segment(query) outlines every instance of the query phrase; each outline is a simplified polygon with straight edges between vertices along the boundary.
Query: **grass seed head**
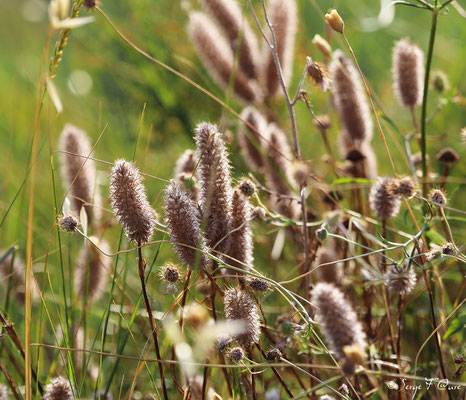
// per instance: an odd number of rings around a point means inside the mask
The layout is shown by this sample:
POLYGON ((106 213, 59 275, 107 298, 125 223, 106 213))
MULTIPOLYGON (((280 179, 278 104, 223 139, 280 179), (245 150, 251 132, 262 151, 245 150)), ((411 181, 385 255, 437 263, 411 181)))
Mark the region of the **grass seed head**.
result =
POLYGON ((409 264, 406 260, 401 267, 397 265, 392 266, 389 271, 385 274, 385 278, 386 284, 391 292, 395 294, 404 296, 412 292, 416 284, 417 279, 415 271, 414 266, 409 267, 409 264))
POLYGON ((316 34, 312 40, 312 43, 316 48, 319 51, 327 58, 331 58, 332 50, 330 44, 323 38, 318 34, 316 34))
POLYGON ((393 181, 393 179, 389 177, 378 178, 376 183, 371 187, 369 200, 371 209, 376 217, 382 220, 386 220, 391 217, 395 217, 399 212, 401 204, 401 199, 399 195, 394 195, 389 188, 393 181))

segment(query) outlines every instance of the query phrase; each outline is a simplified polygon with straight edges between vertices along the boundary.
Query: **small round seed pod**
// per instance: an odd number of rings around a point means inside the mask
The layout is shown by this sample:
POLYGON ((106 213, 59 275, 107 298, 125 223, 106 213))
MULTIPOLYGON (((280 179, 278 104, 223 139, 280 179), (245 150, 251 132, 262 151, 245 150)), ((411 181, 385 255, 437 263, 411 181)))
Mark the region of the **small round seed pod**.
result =
POLYGON ((320 51, 325 57, 330 58, 332 53, 332 50, 330 44, 323 38, 318 34, 316 34, 312 40, 312 44, 316 47, 316 49, 320 51))
POLYGON ((283 356, 281 350, 275 347, 271 349, 266 353, 266 360, 271 361, 276 361, 280 359, 283 356))
POLYGON ((94 0, 84 0, 83 3, 83 7, 88 10, 95 9, 99 4, 100 6, 100 1, 94 0))
POLYGON ((440 93, 447 91, 451 88, 449 82, 448 77, 443 71, 439 70, 434 70, 433 72, 432 70, 431 84, 434 90, 435 90, 440 93))
POLYGON ((235 289, 229 289, 225 292, 224 299, 224 312, 227 320, 241 322, 243 325, 243 332, 235 336, 234 338, 241 346, 248 347, 253 345, 259 342, 261 329, 260 324, 260 319, 258 309, 256 305, 246 292, 235 289))
POLYGON ((64 231, 70 233, 74 233, 78 230, 77 229, 80 224, 78 218, 73 215, 74 214, 68 213, 64 215, 59 217, 58 222, 59 227, 64 231))
POLYGON ((180 275, 178 268, 175 264, 169 262, 167 263, 166 263, 162 270, 162 275, 164 280, 172 284, 178 282, 180 275))
POLYGON ((416 190, 417 184, 416 180, 410 176, 407 176, 400 179, 393 181, 389 186, 388 190, 394 195, 398 195, 403 196, 409 199, 413 198, 416 194, 416 190))
POLYGON ((142 182, 143 179, 138 170, 133 163, 122 159, 115 161, 110 177, 110 202, 117 219, 122 225, 129 240, 134 242, 139 245, 147 243, 152 237, 155 225, 155 212, 151 207, 146 194, 145 188, 142 182))
POLYGON ((52 379, 50 383, 46 386, 44 395, 42 399, 45 400, 73 400, 74 398, 71 387, 69 381, 62 377, 59 377, 52 379))
POLYGON ((435 205, 440 206, 444 206, 446 205, 448 201, 446 196, 444 192, 440 189, 432 189, 430 193, 429 194, 429 200, 433 202, 435 205))
POLYGON ((385 275, 385 280, 386 284, 392 293, 404 296, 412 292, 415 286, 417 280, 415 271, 413 266, 409 267, 409 262, 405 261, 401 267, 397 265, 391 267, 391 268, 385 275))
POLYGON ((253 290, 257 292, 264 292, 270 289, 270 285, 267 281, 260 278, 255 277, 251 277, 247 279, 247 285, 253 290))
POLYGON ((332 250, 324 247, 321 247, 317 250, 315 262, 316 266, 320 266, 317 270, 318 279, 322 281, 335 284, 339 284, 343 277, 342 264, 338 261, 338 257, 336 253, 332 250))
POLYGON ((401 202, 400 196, 393 195, 389 190, 389 186, 393 181, 393 179, 389 177, 384 177, 378 179, 375 185, 372 186, 369 199, 371 209, 377 218, 383 220, 387 220, 388 218, 396 216, 400 210, 401 202))
POLYGON ((255 187, 254 183, 250 180, 246 178, 240 182, 240 183, 238 187, 243 194, 248 197, 251 197, 255 192, 255 187))
POLYGON ((229 354, 228 354, 231 360, 235 362, 239 362, 243 360, 244 356, 244 352, 242 348, 240 347, 235 347, 231 349, 230 348, 229 354))
POLYGON ((316 128, 317 129, 322 133, 324 133, 330 129, 331 127, 331 121, 328 115, 318 115, 316 119, 314 119, 313 123, 316 128))
POLYGON ((465 363, 465 361, 464 356, 460 355, 456 355, 454 361, 455 364, 461 364, 465 363))
POLYGON ((409 39, 406 38, 396 42, 393 51, 393 58, 392 62, 393 66, 394 92, 399 102, 402 106, 413 108, 421 103, 423 92, 424 66, 423 65, 423 52, 418 46, 410 43, 409 39))
POLYGON ((366 337, 354 311, 351 305, 344 297, 343 293, 333 285, 326 283, 319 283, 311 290, 312 302, 316 307, 316 319, 321 325, 324 336, 331 349, 335 354, 339 360, 343 361, 343 371, 349 375, 353 373, 356 362, 362 362, 354 356, 355 351, 352 347, 358 348, 362 357, 366 346, 366 337))
POLYGON ((325 92, 330 86, 331 81, 330 79, 330 75, 326 66, 318 62, 311 62, 307 67, 307 74, 309 78, 325 92))
POLYGON ((437 155, 437 160, 445 164, 450 164, 457 163, 461 159, 459 155, 455 150, 450 147, 447 147, 440 151, 437 155))
POLYGON ((456 252, 456 248, 454 244, 449 242, 448 242, 441 247, 442 254, 445 255, 454 255, 456 252))

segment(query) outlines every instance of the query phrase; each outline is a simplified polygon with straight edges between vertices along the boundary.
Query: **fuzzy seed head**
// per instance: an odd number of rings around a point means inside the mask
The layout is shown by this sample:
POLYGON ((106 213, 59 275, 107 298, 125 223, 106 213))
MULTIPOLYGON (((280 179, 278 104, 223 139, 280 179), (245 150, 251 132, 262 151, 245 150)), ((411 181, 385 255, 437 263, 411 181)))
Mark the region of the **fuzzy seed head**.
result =
MULTIPOLYGON (((273 28, 276 39, 276 48, 282 71, 285 82, 288 84, 291 78, 292 72, 292 64, 294 52, 294 45, 297 26, 297 6, 295 0, 270 0, 267 5, 267 9, 270 22, 273 28)), ((261 74, 263 88, 267 95, 272 97, 282 93, 275 63, 270 50, 266 45, 263 49, 263 58, 264 62, 261 74)), ((269 40, 271 40, 271 35, 268 31, 269 40)))
POLYGON ((401 204, 401 200, 400 196, 392 194, 389 189, 389 188, 393 181, 393 179, 389 177, 378 178, 376 184, 371 187, 369 200, 371 209, 377 218, 383 220, 387 220, 388 218, 396 216, 399 212, 401 204))
POLYGON ((331 81, 330 80, 329 73, 325 65, 318 62, 311 62, 307 68, 307 73, 309 78, 325 92, 330 86, 331 81))
POLYGON ((59 227, 64 231, 70 233, 74 233, 78 230, 77 229, 80 224, 78 218, 72 214, 68 213, 64 215, 59 217, 58 222, 59 227))
POLYGON ((242 111, 240 116, 242 121, 245 121, 242 126, 238 131, 238 142, 240 150, 243 156, 251 169, 262 170, 267 162, 260 149, 265 147, 268 139, 267 121, 262 114, 253 107, 248 106, 242 111))
POLYGON ((235 347, 231 349, 230 348, 229 355, 230 359, 235 362, 239 362, 243 360, 244 356, 244 352, 242 348, 240 347, 235 347))
POLYGON ((435 205, 440 206, 444 206, 446 205, 448 201, 446 196, 444 192, 440 189, 432 189, 430 193, 429 194, 429 200, 433 202, 435 205))
POLYGON ((319 51, 327 58, 331 58, 332 50, 330 44, 323 38, 318 34, 316 34, 312 40, 312 43, 316 48, 319 51))
POLYGON ((360 77, 352 61, 341 51, 338 50, 334 52, 333 60, 329 68, 332 82, 332 93, 334 96, 335 105, 342 124, 344 128, 343 133, 349 146, 354 145, 358 145, 366 141, 371 141, 373 126, 369 107, 361 81, 360 77))
MULTIPOLYGON (((188 29, 191 40, 194 44, 198 54, 208 72, 220 87, 225 90, 229 87, 230 79, 234 70, 234 55, 229 43, 215 23, 206 15, 200 12, 191 12, 188 29)), ((248 104, 257 102, 262 97, 261 92, 255 81, 249 80, 240 68, 234 72, 233 93, 238 100, 248 104)))
POLYGON ((83 7, 88 10, 90 10, 96 8, 96 6, 100 4, 100 2, 96 0, 84 0, 83 3, 83 7))
POLYGON ((209 318, 207 311, 204 307, 199 304, 195 303, 187 304, 182 311, 183 313, 183 319, 186 325, 192 326, 192 327, 196 328, 200 326, 205 324, 209 318))
POLYGON ((393 58, 392 62, 393 66, 394 92, 401 106, 412 108, 420 104, 422 100, 423 90, 424 69, 423 62, 423 52, 418 46, 410 43, 409 39, 406 38, 396 42, 393 51, 393 58))
POLYGON ((315 262, 316 266, 321 265, 316 271, 320 281, 336 284, 340 283, 343 277, 343 271, 341 262, 338 262, 338 257, 336 253, 332 250, 324 247, 320 247, 317 252, 315 262))
POLYGON ((219 335, 216 339, 217 340, 216 349, 220 351, 223 351, 232 343, 233 339, 229 336, 225 334, 221 334, 223 335, 219 335))
POLYGON ((228 40, 232 49, 238 55, 238 66, 243 74, 250 79, 256 79, 258 74, 258 57, 260 56, 257 39, 244 17, 241 9, 236 0, 202 0, 201 2, 204 8, 215 22, 224 35, 228 40))
POLYGON ((325 133, 327 131, 331 128, 331 121, 328 115, 320 115, 313 121, 314 125, 321 133, 325 133))
POLYGON ((228 234, 231 230, 232 218, 232 198, 231 167, 225 143, 221 135, 218 131, 217 126, 206 122, 198 124, 195 131, 196 135, 197 157, 199 160, 198 171, 202 212, 207 220, 207 224, 205 235, 208 246, 213 248, 217 251, 223 253, 227 252, 232 240, 228 234))
POLYGON ((253 290, 257 292, 264 292, 270 289, 270 284, 265 280, 256 277, 252 277, 247 279, 247 283, 249 287, 253 290))
POLYGON ((52 379, 50 383, 46 386, 44 395, 42 400, 73 400, 74 398, 71 387, 69 381, 62 377, 58 377, 53 379, 52 379))
POLYGON ((71 210, 76 215, 80 215, 81 206, 85 208, 88 218, 90 224, 95 223, 100 219, 101 213, 101 198, 96 181, 96 168, 95 163, 91 158, 87 158, 91 156, 91 146, 89 138, 85 132, 70 124, 66 124, 61 134, 58 146, 60 150, 66 152, 60 154, 62 168, 61 170, 65 187, 65 191, 69 189, 71 204, 71 210))
POLYGON ((178 256, 185 266, 191 269, 198 265, 202 268, 208 268, 210 263, 208 257, 203 253, 206 249, 205 241, 202 237, 201 232, 201 217, 192 200, 184 189, 177 183, 173 181, 168 186, 165 193, 164 206, 166 222, 169 233, 170 240, 178 256))
POLYGON ((167 282, 171 283, 175 283, 179 280, 180 276, 179 270, 178 269, 176 265, 171 263, 168 263, 164 266, 163 271, 163 277, 167 282))
POLYGON ((230 238, 230 246, 227 252, 227 262, 235 267, 247 270, 253 264, 253 238, 250 225, 251 215, 251 207, 248 199, 239 189, 235 189, 233 194, 232 205, 232 218, 230 238))
POLYGON ((240 183, 238 187, 243 194, 248 197, 251 197, 255 192, 255 186, 253 182, 248 179, 243 179, 240 183))
POLYGON ((257 306, 249 296, 247 293, 237 289, 229 289, 225 292, 224 301, 224 312, 227 320, 241 322, 243 325, 243 333, 238 334, 234 338, 240 345, 246 347, 251 346, 259 342, 261 329, 260 324, 260 319, 257 306))
POLYGON ((338 10, 332 9, 325 15, 326 20, 332 29, 336 31, 336 32, 343 33, 344 27, 344 23, 342 19, 339 15, 337 11, 338 10))
POLYGON ((385 274, 385 278, 386 284, 390 290, 395 294, 404 296, 412 292, 416 284, 417 279, 415 271, 413 266, 409 267, 409 262, 405 261, 401 267, 397 265, 392 266, 389 271, 385 274))
POLYGON ((118 222, 121 223, 129 240, 134 242, 139 245, 147 243, 152 237, 155 225, 155 212, 151 207, 146 194, 145 188, 142 182, 143 178, 134 164, 123 159, 115 160, 110 177, 110 202, 118 222))
POLYGON ((450 164, 457 163, 461 158, 457 152, 453 149, 449 147, 447 147, 439 152, 437 155, 437 160, 445 164, 450 164))
POLYGON ((350 359, 345 352, 345 346, 357 346, 363 355, 366 344, 366 337, 363 331, 362 326, 358 320, 357 316, 349 302, 345 299, 343 293, 333 285, 326 283, 319 283, 311 290, 312 302, 316 307, 316 319, 321 324, 321 328, 325 338, 331 349, 340 360, 343 361, 344 368, 347 372, 351 372, 349 366, 352 365, 354 370, 354 359, 350 359))

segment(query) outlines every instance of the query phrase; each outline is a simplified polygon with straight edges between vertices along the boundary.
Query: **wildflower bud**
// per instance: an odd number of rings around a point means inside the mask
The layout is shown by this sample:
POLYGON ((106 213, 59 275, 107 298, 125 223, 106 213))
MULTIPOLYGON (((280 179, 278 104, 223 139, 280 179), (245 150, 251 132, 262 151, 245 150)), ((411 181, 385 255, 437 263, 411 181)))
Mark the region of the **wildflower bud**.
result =
POLYGON ((343 34, 344 27, 344 23, 342 19, 339 15, 336 9, 331 9, 325 16, 326 19, 332 29, 342 34, 343 34))
POLYGON ((349 389, 346 383, 342 383, 340 387, 339 386, 338 391, 344 395, 349 395, 350 393, 349 389))
POLYGON ((70 233, 75 233, 79 225, 79 221, 73 214, 69 213, 66 214, 60 217, 58 223, 60 228, 64 231, 70 233))
POLYGON ((59 377, 52 379, 50 383, 46 386, 44 395, 42 399, 45 400, 73 400, 74 398, 71 387, 69 381, 62 377, 59 377))
POLYGON ((331 54, 332 52, 330 44, 323 38, 320 35, 316 34, 312 40, 313 45, 326 57, 331 58, 331 54))
POLYGON ((260 292, 264 292, 270 289, 270 284, 266 281, 262 279, 254 277, 247 279, 247 283, 250 288, 255 291, 260 292))
POLYGON ((314 121, 314 125, 322 134, 331 128, 331 121, 328 115, 319 115, 314 121))
POLYGON ((430 193, 429 194, 429 200, 433 202, 434 204, 438 206, 442 206, 446 205, 448 201, 444 193, 441 189, 432 189, 430 193))
POLYGON ((255 192, 255 185, 248 179, 243 179, 240 184, 239 187, 239 188, 244 195, 249 197, 253 195, 255 192))
POLYGON ((177 266, 171 263, 167 263, 164 267, 162 271, 163 277, 167 282, 171 283, 175 283, 179 280, 180 274, 178 270, 177 266))
POLYGON ((229 353, 229 356, 233 362, 239 362, 243 360, 244 356, 244 352, 242 348, 240 347, 235 347, 231 349, 229 353))
POLYGON ((328 232, 327 229, 323 228, 317 229, 315 233, 317 238, 321 241, 325 240, 328 236, 328 232))
POLYGON ((260 207, 255 207, 252 212, 251 214, 251 218, 254 219, 263 220, 266 216, 266 212, 264 208, 260 207))

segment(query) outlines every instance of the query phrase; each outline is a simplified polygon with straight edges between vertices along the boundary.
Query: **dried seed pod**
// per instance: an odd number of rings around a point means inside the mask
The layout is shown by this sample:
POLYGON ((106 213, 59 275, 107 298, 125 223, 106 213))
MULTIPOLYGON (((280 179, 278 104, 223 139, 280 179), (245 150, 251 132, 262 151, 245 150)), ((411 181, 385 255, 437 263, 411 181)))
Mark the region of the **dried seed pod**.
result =
POLYGON ((226 147, 223 139, 221 135, 218 131, 217 126, 209 123, 204 122, 198 124, 195 131, 196 135, 197 156, 199 160, 198 171, 202 212, 207 220, 207 225, 205 233, 206 242, 208 246, 221 253, 226 253, 230 245, 231 239, 229 235, 231 229, 232 219, 232 189, 230 172, 231 168, 226 147))
POLYGON ((206 268, 210 265, 209 258, 203 253, 206 249, 205 242, 201 234, 201 222, 199 213, 188 194, 176 182, 172 181, 165 191, 165 203, 164 207, 167 226, 169 233, 170 240, 178 256, 181 260, 188 268, 192 269, 199 264, 202 268, 206 268))
POLYGON ((226 320, 241 322, 243 325, 243 332, 234 337, 237 342, 242 346, 247 347, 251 346, 259 342, 261 329, 260 323, 260 319, 257 306, 249 296, 248 294, 240 290, 234 289, 229 289, 225 291, 224 300, 224 309, 226 320))
POLYGON ((407 176, 400 179, 395 180, 388 186, 388 190, 394 195, 404 196, 408 199, 413 198, 416 194, 417 181, 411 176, 407 176))
POLYGON ((388 189, 394 180, 389 177, 378 178, 376 183, 371 187, 369 199, 371 209, 377 218, 384 220, 397 215, 400 209, 401 203, 401 199, 399 195, 395 195, 388 189))
POLYGON ((456 248, 454 244, 449 242, 440 247, 443 255, 452 255, 456 254, 456 248))
POLYGON ((241 10, 236 0, 202 0, 202 4, 224 34, 228 39, 233 50, 239 54, 238 65, 244 75, 251 79, 256 79, 258 74, 258 60, 259 52, 257 39, 243 15, 241 10))
POLYGON ((315 262, 316 266, 322 265, 317 269, 318 280, 326 282, 336 284, 338 285, 342 280, 343 276, 342 264, 338 261, 339 259, 335 251, 324 247, 320 247, 317 252, 315 262))
POLYGON ((177 266, 174 264, 169 262, 165 264, 165 265, 162 269, 161 274, 164 280, 171 284, 178 282, 178 281, 180 277, 180 273, 177 266))
POLYGON ((265 280, 260 278, 254 277, 249 277, 246 281, 248 286, 254 291, 259 292, 264 292, 270 289, 270 283, 265 280))
POLYGON ((429 200, 433 202, 434 204, 438 206, 442 206, 446 205, 448 201, 446 196, 444 192, 440 189, 432 189, 429 194, 429 200))
POLYGON ((280 360, 280 359, 283 355, 279 348, 273 348, 266 352, 266 360, 271 361, 275 361, 280 360))
POLYGON ((93 243, 87 242, 83 245, 78 259, 75 284, 77 289, 78 296, 86 298, 90 302, 97 300, 102 294, 107 276, 111 271, 111 257, 106 256, 103 252, 108 254, 110 248, 108 244, 105 240, 94 237, 91 237, 92 242, 96 243, 99 248, 96 247, 93 243))
POLYGON ((78 230, 77 229, 80 224, 78 218, 71 213, 66 213, 66 214, 59 217, 58 220, 58 224, 59 228, 66 232, 70 233, 74 233, 78 230))
POLYGON ((395 43, 393 51, 393 61, 392 59, 393 68, 394 92, 401 106, 412 108, 420 104, 422 100, 423 90, 424 69, 423 62, 423 51, 416 45, 411 44, 407 37, 395 43))
POLYGON ((343 293, 338 289, 332 285, 327 283, 319 283, 311 290, 312 302, 316 307, 316 319, 321 324, 323 333, 326 341, 339 360, 343 361, 343 370, 348 375, 354 373, 355 361, 361 362, 353 357, 348 357, 349 350, 348 346, 356 346, 363 355, 366 344, 366 337, 354 311, 351 305, 344 297, 343 293))
POLYGON ((312 62, 307 66, 307 71, 308 77, 312 79, 313 82, 321 88, 321 90, 325 92, 330 86, 331 81, 329 73, 327 68, 325 65, 318 62, 312 62))
POLYGON ((339 15, 337 11, 338 10, 332 9, 325 15, 326 20, 332 29, 336 31, 336 32, 343 33, 344 27, 344 23, 342 19, 339 15))
POLYGON ((228 354, 232 361, 237 362, 239 362, 243 360, 244 356, 244 352, 242 348, 240 347, 235 347, 231 349, 230 348, 229 354, 228 354))
POLYGON ((232 206, 232 218, 230 238, 230 245, 227 253, 226 262, 231 265, 247 271, 253 262, 253 239, 250 225, 251 215, 251 207, 248 199, 239 189, 235 189, 233 193, 232 206))
POLYGON ((118 222, 122 224, 128 239, 139 245, 147 243, 152 237, 155 225, 155 220, 156 216, 155 212, 151 207, 146 194, 145 188, 142 182, 143 178, 134 164, 123 159, 115 160, 110 177, 110 202, 118 222))
POLYGON ((73 400, 74 398, 72 390, 69 381, 62 377, 59 377, 52 379, 50 383, 46 386, 44 395, 42 399, 45 400, 73 400))
POLYGON ((322 133, 324 133, 330 129, 331 127, 331 121, 328 115, 318 115, 316 119, 314 119, 313 123, 316 128, 317 129, 322 133))
MULTIPOLYGON (((271 24, 273 28, 276 40, 276 50, 285 82, 288 84, 291 78, 295 36, 297 27, 297 6, 295 0, 270 0, 267 6, 268 16, 271 24)), ((268 96, 274 96, 279 93, 283 94, 281 90, 276 66, 271 52, 267 45, 263 47, 264 52, 263 57, 264 62, 260 76, 264 90, 268 96)), ((269 36, 269 40, 272 40, 271 36, 268 31, 269 36)))
POLYGON ((385 278, 386 284, 391 291, 396 294, 404 296, 412 292, 415 286, 417 281, 416 274, 414 269, 414 265, 409 266, 409 262, 405 261, 401 267, 397 265, 392 266, 389 271, 385 274, 385 278))
POLYGON ((334 52, 333 61, 329 67, 332 83, 332 93, 334 96, 334 102, 342 124, 344 128, 344 133, 347 137, 347 141, 353 145, 359 144, 365 141, 368 142, 372 138, 373 125, 368 104, 365 95, 359 74, 353 64, 342 51, 338 50, 334 52))
POLYGON ((99 189, 96 183, 96 169, 94 161, 89 158, 91 155, 91 146, 89 138, 85 132, 70 124, 66 124, 61 134, 58 146, 60 150, 65 151, 60 156, 61 160, 63 181, 65 182, 65 188, 71 195, 71 209, 75 215, 80 215, 81 207, 84 207, 90 224, 96 224, 100 218, 101 214, 101 198, 99 189))
POLYGON ((449 147, 447 147, 440 151, 437 155, 437 160, 445 164, 450 164, 457 163, 461 158, 457 152, 453 149, 449 147))
POLYGON ((261 97, 260 89, 254 81, 247 79, 241 69, 234 71, 234 55, 229 44, 213 21, 206 15, 200 12, 191 12, 188 30, 192 41, 205 67, 217 84, 225 90, 229 87, 231 76, 234 74, 233 93, 239 101, 246 103, 254 103, 259 101, 261 97))
POLYGON ((255 194, 255 187, 254 183, 250 180, 246 178, 240 182, 240 183, 238 187, 239 189, 245 196, 250 197, 255 194))

